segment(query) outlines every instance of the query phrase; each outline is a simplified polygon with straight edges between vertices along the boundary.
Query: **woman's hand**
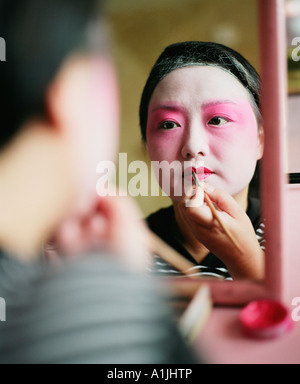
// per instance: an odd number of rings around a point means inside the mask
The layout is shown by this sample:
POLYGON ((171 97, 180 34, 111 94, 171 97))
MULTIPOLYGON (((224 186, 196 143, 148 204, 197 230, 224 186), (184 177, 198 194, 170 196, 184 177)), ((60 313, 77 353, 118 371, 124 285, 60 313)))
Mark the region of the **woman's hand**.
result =
POLYGON ((148 233, 144 222, 138 208, 134 202, 129 197, 109 196, 101 198, 99 197, 97 203, 92 211, 83 217, 73 217, 66 220, 61 224, 55 233, 52 240, 48 242, 45 248, 46 257, 53 263, 59 263, 63 257, 71 258, 80 257, 85 253, 91 250, 105 250, 113 254, 135 271, 145 271, 148 260, 149 254, 147 247, 147 239, 148 233))
POLYGON ((214 217, 209 206, 204 203, 204 195, 202 187, 197 187, 192 196, 186 196, 184 200, 179 203, 175 206, 176 219, 181 230, 186 240, 193 249, 197 250, 204 246, 222 260, 227 267, 231 275, 235 279, 262 279, 264 276, 264 253, 259 244, 252 224, 244 209, 234 200, 234 198, 224 191, 219 189, 215 189, 210 185, 204 182, 204 189, 214 204, 222 221, 239 244, 241 250, 239 251, 224 232, 219 223, 214 217))

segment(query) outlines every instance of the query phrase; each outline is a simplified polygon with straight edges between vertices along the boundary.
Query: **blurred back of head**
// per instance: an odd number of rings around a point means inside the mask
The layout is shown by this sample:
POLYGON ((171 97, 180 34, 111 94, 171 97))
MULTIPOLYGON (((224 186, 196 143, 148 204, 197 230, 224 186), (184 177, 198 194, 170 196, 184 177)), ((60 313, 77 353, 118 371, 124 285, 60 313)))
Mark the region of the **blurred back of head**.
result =
POLYGON ((0 149, 6 145, 8 141, 12 139, 25 121, 32 117, 46 117, 47 109, 45 101, 45 92, 65 58, 74 50, 90 50, 89 30, 95 21, 99 22, 101 11, 98 0, 24 0, 20 1, 14 0, 0 0, 0 36, 6 40, 6 63, 1 63, 0 78, 0 108, 1 114, 0 149))
POLYGON ((94 0, 0 0, 0 36, 6 41, 6 62, 0 63, 0 117, 1 121, 0 140, 0 181, 2 192, 0 203, 0 246, 18 252, 26 248, 28 253, 36 252, 37 246, 48 239, 59 224, 76 216, 89 214, 99 201, 96 192, 97 173, 95 168, 100 160, 113 160, 118 145, 119 121, 117 77, 110 51, 110 43, 103 15, 102 1, 94 0))

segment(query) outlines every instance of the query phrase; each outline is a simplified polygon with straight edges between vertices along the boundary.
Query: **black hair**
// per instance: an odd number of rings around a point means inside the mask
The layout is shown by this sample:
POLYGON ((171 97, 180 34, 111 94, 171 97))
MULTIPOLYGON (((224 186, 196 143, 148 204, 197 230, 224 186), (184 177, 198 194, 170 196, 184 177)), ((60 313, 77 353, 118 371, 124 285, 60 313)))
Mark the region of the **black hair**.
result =
POLYGON ((146 141, 146 133, 149 103, 152 95, 157 85, 166 75, 175 70, 181 68, 194 65, 210 65, 222 68, 236 77, 249 92, 252 98, 258 122, 260 123, 261 118, 260 107, 260 78, 254 67, 240 54, 231 48, 214 42, 187 41, 168 45, 161 54, 154 65, 150 73, 142 94, 139 112, 140 126, 143 140, 146 141))
POLYGON ((93 19, 99 18, 100 12, 99 2, 94 0, 0 0, 0 36, 6 41, 6 61, 0 63, 0 116, 1 120, 0 141, 0 149, 17 133, 22 123, 34 116, 43 116, 47 113, 45 102, 46 91, 65 58, 75 49, 86 46, 87 31, 93 19))

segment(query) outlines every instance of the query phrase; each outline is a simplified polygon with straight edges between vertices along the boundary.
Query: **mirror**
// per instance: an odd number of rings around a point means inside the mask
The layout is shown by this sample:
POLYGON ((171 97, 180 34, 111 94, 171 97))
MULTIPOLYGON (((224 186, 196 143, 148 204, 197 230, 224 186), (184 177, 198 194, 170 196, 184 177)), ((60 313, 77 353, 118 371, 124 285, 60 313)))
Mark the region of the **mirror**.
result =
MULTIPOLYGON (((209 281, 213 301, 217 304, 240 305, 256 298, 265 297, 279 297, 281 290, 282 224, 280 213, 283 205, 282 192, 284 181, 284 174, 282 158, 282 130, 284 123, 285 85, 282 81, 286 66, 280 56, 285 50, 284 32, 285 28, 283 0, 249 0, 242 2, 238 0, 232 0, 229 5, 233 7, 233 12, 228 11, 229 3, 222 0, 203 1, 183 0, 175 2, 171 0, 144 1, 140 0, 110 0, 107 5, 115 48, 115 54, 120 74, 123 121, 120 151, 126 164, 125 170, 126 176, 121 171, 120 187, 127 189, 131 187, 132 194, 137 200, 145 216, 164 206, 170 206, 170 199, 163 196, 151 198, 149 191, 151 177, 142 164, 147 163, 149 168, 149 158, 142 148, 139 129, 138 114, 141 93, 152 65, 165 46, 177 41, 194 40, 215 41, 231 46, 248 58, 255 68, 259 68, 263 79, 263 113, 265 136, 265 151, 261 169, 262 177, 261 182, 263 214, 267 223, 273 223, 266 230, 267 245, 265 278, 263 282, 243 281, 209 281), (239 10, 238 17, 235 10, 239 10)), ((199 283, 188 279, 183 282, 178 279, 178 284, 184 284, 187 291, 191 292, 196 290, 199 283)))

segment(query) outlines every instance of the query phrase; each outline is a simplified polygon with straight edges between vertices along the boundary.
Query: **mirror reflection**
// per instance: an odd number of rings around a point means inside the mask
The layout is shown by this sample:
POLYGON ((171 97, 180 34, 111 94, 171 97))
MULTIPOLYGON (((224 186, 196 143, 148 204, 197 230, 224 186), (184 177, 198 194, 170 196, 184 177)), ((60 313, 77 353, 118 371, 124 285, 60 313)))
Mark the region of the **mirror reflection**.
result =
MULTIPOLYGON (((128 153, 128 162, 141 158, 140 143, 133 144, 132 138, 138 134, 137 110, 140 104, 140 126, 148 165, 159 164, 153 171, 166 197, 159 198, 151 196, 152 179, 148 174, 144 177, 149 181, 147 193, 136 193, 136 197, 142 208, 152 230, 193 264, 192 268, 194 275, 227 280, 236 279, 262 279, 264 270, 263 229, 260 212, 259 191, 259 161, 263 154, 263 128, 261 122, 259 98, 260 90, 258 75, 257 4, 256 0, 244 2, 234 1, 229 3, 233 10, 239 9, 239 17, 229 11, 223 1, 180 1, 170 7, 170 1, 152 2, 150 6, 132 1, 125 11, 117 0, 111 3, 110 13, 120 66, 121 81, 124 85, 124 130, 126 136, 121 143, 121 151, 128 153), (222 221, 240 246, 239 251, 222 229, 204 199, 207 194, 212 200, 222 221), (183 41, 203 41, 202 46, 193 47, 189 44, 182 44, 164 51, 166 46, 183 41), (201 186, 195 189, 192 172, 193 168, 201 186), (165 55, 148 76, 154 63, 163 51, 165 55), (198 206, 187 207, 189 202, 198 206), (229 15, 224 22, 223 14, 229 15), (209 45, 209 40, 218 43, 209 45), (177 193, 180 187, 184 194, 177 193)), ((153 268, 157 274, 173 276, 182 274, 157 255, 153 268)), ((144 181, 140 174, 140 185, 144 181)))
MULTIPOLYGON (((155 64, 149 76, 141 98, 140 113, 140 121, 143 138, 148 146, 151 162, 159 162, 161 171, 159 177, 160 187, 169 186, 167 193, 172 201, 172 206, 160 210, 148 217, 148 224, 153 231, 191 262, 194 275, 228 279, 235 278, 262 279, 264 267, 264 255, 255 234, 261 239, 262 225, 260 221, 260 202, 248 194, 250 183, 254 174, 257 162, 263 156, 263 133, 259 103, 260 87, 259 76, 250 63, 235 51, 221 44, 193 41, 189 41, 170 45, 166 48, 155 64), (228 238, 213 215, 210 207, 205 200, 206 194, 213 201, 223 222, 241 246, 238 250, 228 238), (197 187, 192 177, 193 168, 202 186, 197 187), (179 171, 173 167, 174 162, 178 165, 179 171), (190 188, 184 188, 191 179, 190 188)), ((156 262, 156 272, 174 274, 178 271, 157 257, 156 262)))

